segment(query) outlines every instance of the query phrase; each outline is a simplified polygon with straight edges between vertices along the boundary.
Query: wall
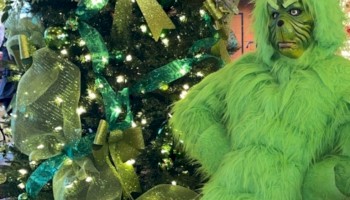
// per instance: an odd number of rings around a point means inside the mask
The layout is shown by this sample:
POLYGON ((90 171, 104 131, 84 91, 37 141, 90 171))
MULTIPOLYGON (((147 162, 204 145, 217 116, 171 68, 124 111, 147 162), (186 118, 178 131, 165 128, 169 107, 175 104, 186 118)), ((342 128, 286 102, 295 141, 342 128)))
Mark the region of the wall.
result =
POLYGON ((236 52, 230 57, 234 60, 241 56, 242 54, 253 51, 255 50, 256 44, 254 41, 254 38, 252 28, 252 17, 251 13, 254 6, 254 5, 248 2, 251 0, 241 0, 239 4, 240 15, 234 15, 231 24, 232 29, 235 34, 237 38, 240 49, 236 52), (243 27, 242 24, 242 17, 243 19, 243 27))

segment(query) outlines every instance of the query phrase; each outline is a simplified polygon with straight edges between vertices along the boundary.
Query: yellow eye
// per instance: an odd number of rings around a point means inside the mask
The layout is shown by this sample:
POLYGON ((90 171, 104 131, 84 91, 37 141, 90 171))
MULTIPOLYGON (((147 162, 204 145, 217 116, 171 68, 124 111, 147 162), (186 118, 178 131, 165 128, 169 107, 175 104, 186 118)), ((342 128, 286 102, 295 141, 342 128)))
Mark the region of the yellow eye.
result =
POLYGON ((301 10, 299 9, 292 9, 289 11, 290 15, 295 16, 297 16, 301 14, 301 10))

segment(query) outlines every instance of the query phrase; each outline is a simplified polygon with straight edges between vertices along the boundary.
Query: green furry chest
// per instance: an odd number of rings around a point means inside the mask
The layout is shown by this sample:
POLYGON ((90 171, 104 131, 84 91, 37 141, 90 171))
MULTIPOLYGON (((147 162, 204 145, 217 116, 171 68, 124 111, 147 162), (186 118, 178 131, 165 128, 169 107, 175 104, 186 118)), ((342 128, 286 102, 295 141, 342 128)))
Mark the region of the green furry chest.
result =
POLYGON ((339 102, 337 95, 321 82, 317 75, 311 71, 301 71, 301 70, 291 75, 289 79, 283 83, 279 82, 276 76, 268 72, 264 72, 244 74, 244 71, 237 75, 241 79, 231 85, 226 98, 228 112, 226 115, 228 129, 232 142, 233 148, 238 149, 253 145, 259 145, 276 150, 287 157, 292 157, 297 160, 310 160, 323 154, 323 151, 330 149, 335 138, 336 127, 334 124, 341 113, 334 112, 338 106, 339 102))

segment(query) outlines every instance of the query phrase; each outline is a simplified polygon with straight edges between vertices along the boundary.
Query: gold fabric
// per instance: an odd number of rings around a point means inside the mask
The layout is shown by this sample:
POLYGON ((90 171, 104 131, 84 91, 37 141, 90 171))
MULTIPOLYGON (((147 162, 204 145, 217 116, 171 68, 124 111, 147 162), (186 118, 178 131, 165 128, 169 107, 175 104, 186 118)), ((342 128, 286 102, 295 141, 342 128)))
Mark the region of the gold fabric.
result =
POLYGON ((70 62, 64 59, 48 48, 42 48, 34 53, 33 58, 33 65, 28 69, 19 82, 16 98, 15 106, 11 122, 11 126, 15 144, 18 149, 23 153, 30 156, 30 159, 35 160, 46 159, 51 157, 60 153, 64 145, 70 141, 79 139, 81 136, 81 131, 80 118, 76 111, 80 95, 80 72, 79 68, 70 62))

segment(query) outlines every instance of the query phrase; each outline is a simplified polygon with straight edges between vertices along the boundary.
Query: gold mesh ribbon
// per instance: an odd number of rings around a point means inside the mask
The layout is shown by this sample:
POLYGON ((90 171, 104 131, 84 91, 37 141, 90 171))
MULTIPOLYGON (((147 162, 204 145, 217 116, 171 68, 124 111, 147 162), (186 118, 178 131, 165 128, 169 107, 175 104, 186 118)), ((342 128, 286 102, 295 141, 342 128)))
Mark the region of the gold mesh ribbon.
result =
POLYGON ((131 128, 124 131, 116 130, 108 133, 108 123, 101 119, 94 143, 93 154, 96 164, 97 168, 105 168, 107 163, 108 168, 111 172, 112 176, 119 180, 125 196, 129 197, 132 192, 141 192, 138 178, 136 174, 132 165, 127 161, 136 157, 144 147, 142 132, 141 128, 131 128))
POLYGON ((59 154, 66 143, 70 141, 79 139, 81 135, 81 131, 80 118, 76 111, 80 95, 80 72, 79 68, 70 62, 64 59, 48 48, 42 48, 34 53, 32 66, 28 69, 21 79, 18 86, 14 110, 11 122, 11 127, 15 145, 22 153, 29 155, 32 160, 46 159, 59 154))
MULTIPOLYGON (((174 29, 175 26, 165 12, 160 4, 155 0, 136 0, 139 7, 145 18, 149 28, 155 41, 159 41, 158 40, 163 29, 174 29)), ((132 13, 132 5, 130 0, 119 0, 116 4, 114 19, 114 29, 116 29, 119 34, 122 32, 127 30, 128 24, 131 20, 129 20, 132 13)))

